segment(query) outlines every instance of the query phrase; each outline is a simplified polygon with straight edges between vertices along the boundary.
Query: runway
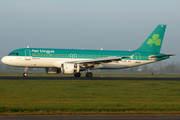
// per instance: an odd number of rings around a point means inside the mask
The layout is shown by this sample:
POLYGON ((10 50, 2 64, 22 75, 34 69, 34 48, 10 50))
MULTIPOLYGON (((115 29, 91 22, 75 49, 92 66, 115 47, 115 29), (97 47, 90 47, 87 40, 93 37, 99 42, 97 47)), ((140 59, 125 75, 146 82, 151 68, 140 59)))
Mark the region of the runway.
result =
POLYGON ((82 77, 48 77, 40 76, 36 77, 32 76, 27 77, 15 76, 0 76, 0 80, 160 80, 175 81, 180 81, 180 77, 175 78, 171 77, 148 77, 150 78, 146 77, 94 77, 90 78, 82 77))
POLYGON ((0 120, 60 120, 58 119, 65 120, 179 120, 180 116, 180 115, 55 115, 57 116, 53 115, 47 115, 41 116, 43 115, 36 116, 31 115, 27 116, 0 116, 0 120))

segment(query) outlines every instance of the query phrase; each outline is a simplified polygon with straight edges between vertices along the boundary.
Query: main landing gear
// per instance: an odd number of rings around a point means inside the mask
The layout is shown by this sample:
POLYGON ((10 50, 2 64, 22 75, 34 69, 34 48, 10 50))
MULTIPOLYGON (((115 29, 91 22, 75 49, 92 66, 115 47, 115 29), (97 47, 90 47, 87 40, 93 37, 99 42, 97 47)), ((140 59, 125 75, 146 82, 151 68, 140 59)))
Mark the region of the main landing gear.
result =
MULTIPOLYGON (((87 72, 86 75, 87 78, 90 78, 94 75, 90 72, 87 72)), ((81 73, 77 73, 73 75, 75 76, 73 77, 81 77, 81 73)))
POLYGON ((81 73, 79 72, 75 74, 74 73, 74 77, 80 77, 81 75, 81 73))
MULTIPOLYGON (((86 77, 89 78, 90 78, 94 75, 90 72, 90 70, 89 68, 87 74, 86 72, 86 77)), ((79 72, 75 74, 74 73, 74 77, 81 77, 81 73, 79 72)))
POLYGON ((23 74, 24 77, 27 77, 29 75, 27 73, 28 67, 26 67, 24 68, 25 72, 23 74))
POLYGON ((87 74, 86 72, 86 77, 90 78, 94 75, 90 72, 90 70, 89 68, 87 74))
POLYGON ((86 77, 90 78, 94 75, 90 72, 87 72, 86 75, 86 77))

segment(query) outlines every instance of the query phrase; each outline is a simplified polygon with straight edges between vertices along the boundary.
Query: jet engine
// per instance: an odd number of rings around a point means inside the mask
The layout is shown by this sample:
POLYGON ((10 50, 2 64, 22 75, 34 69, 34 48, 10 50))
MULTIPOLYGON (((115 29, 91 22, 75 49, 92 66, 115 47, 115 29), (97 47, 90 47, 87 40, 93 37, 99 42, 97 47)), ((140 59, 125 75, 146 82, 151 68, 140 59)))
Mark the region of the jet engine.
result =
POLYGON ((79 72, 79 67, 80 69, 79 65, 79 64, 74 63, 76 64, 70 63, 65 63, 61 65, 61 70, 63 74, 75 74, 79 72))
POLYGON ((46 73, 51 74, 57 74, 61 73, 61 69, 59 68, 46 68, 46 73))

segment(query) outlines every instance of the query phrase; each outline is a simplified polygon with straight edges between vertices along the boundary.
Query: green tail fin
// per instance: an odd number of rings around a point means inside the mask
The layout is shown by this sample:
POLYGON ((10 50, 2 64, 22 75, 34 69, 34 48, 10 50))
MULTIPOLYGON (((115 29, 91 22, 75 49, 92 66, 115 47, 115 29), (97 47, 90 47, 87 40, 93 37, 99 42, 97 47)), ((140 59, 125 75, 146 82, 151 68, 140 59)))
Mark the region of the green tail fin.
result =
POLYGON ((155 29, 149 36, 145 41, 136 51, 149 52, 159 53, 161 49, 161 47, 163 40, 164 35, 166 27, 166 25, 158 25, 155 29))

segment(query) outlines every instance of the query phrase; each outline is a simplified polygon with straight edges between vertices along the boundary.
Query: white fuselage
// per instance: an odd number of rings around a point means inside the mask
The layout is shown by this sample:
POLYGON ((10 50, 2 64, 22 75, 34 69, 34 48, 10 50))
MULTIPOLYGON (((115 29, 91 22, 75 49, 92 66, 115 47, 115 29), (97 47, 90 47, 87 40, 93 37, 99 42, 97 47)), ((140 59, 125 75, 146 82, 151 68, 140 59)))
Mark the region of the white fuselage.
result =
MULTIPOLYGON (((36 57, 28 57, 28 58, 24 56, 4 56, 1 61, 5 64, 7 65, 19 67, 23 67, 38 68, 61 68, 61 64, 64 63, 73 61, 86 60, 91 60, 89 59, 67 58, 54 58, 36 57)), ((151 60, 123 60, 116 62, 112 62, 104 64, 100 64, 99 66, 95 67, 95 69, 118 69, 131 67, 152 63, 157 61, 151 60)))

